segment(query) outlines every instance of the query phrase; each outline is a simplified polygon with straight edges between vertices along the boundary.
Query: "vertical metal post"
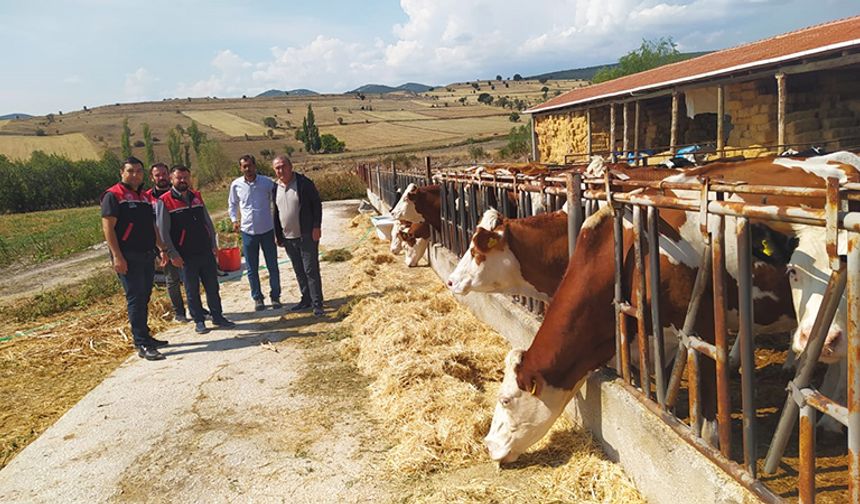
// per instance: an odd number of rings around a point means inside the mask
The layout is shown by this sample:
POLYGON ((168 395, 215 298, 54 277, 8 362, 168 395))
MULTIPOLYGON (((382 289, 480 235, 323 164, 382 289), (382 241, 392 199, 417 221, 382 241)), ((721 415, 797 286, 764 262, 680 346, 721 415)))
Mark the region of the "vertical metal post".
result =
POLYGON ((724 97, 724 85, 719 85, 717 88, 717 132, 716 147, 717 153, 720 157, 724 157, 725 138, 724 120, 725 112, 724 108, 725 104, 724 97))
POLYGON ((479 222, 480 213, 479 212, 477 200, 477 188, 475 183, 469 185, 469 211, 470 219, 469 240, 475 231, 479 222))
POLYGON ((586 124, 587 136, 586 140, 587 152, 589 158, 593 155, 592 132, 591 110, 589 107, 586 111, 586 124))
POLYGON ((785 128, 786 108, 786 91, 785 74, 782 72, 778 72, 775 76, 777 83, 777 98, 778 102, 777 113, 777 141, 779 152, 783 152, 786 148, 785 128))
POLYGON ((633 144, 634 158, 636 161, 636 165, 640 164, 640 138, 639 134, 640 124, 640 101, 637 99, 634 103, 634 119, 633 144))
MULTIPOLYGON (((725 280, 726 276, 725 253, 725 223, 724 216, 714 216, 718 221, 711 235, 712 259, 712 272, 714 319, 714 327, 716 354, 717 414, 719 440, 721 453, 729 460, 731 455, 731 404, 729 384, 728 349, 728 339, 726 325, 726 293, 725 280)), ((717 199, 722 199, 719 193, 717 199)))
POLYGON ((629 138, 628 133, 629 129, 628 110, 628 104, 629 103, 625 102, 621 104, 623 108, 622 111, 623 127, 622 136, 622 155, 624 160, 626 160, 628 155, 629 147, 629 138))
POLYGON ((756 462, 757 458, 756 449, 756 414, 753 382, 755 373, 755 363, 753 349, 752 335, 753 320, 751 250, 751 238, 750 227, 748 219, 738 217, 737 222, 737 236, 738 274, 739 332, 738 337, 741 343, 741 378, 743 421, 743 432, 744 464, 751 475, 755 478, 757 473, 756 462))
POLYGON ((701 401, 700 375, 699 354, 692 348, 687 348, 687 356, 686 354, 688 373, 688 399, 689 405, 690 427, 692 432, 695 436, 700 437, 702 424, 701 401))
POLYGON ((447 200, 447 181, 443 177, 440 181, 440 215, 441 227, 440 231, 441 235, 441 242, 444 248, 449 248, 446 237, 446 230, 448 223, 447 200))
POLYGON ((646 398, 651 399, 650 374, 650 365, 648 355, 648 339, 645 324, 646 287, 647 283, 643 245, 644 223, 642 217, 642 209, 640 205, 633 205, 633 233, 634 257, 637 274, 637 286, 636 290, 637 300, 636 308, 638 353, 639 353, 640 387, 646 398))
POLYGON ((848 418, 848 475, 849 501, 853 504, 860 503, 860 233, 851 232, 848 243, 847 273, 847 302, 848 314, 847 318, 848 356, 847 360, 848 386, 847 396, 848 418))
POLYGON ((614 254, 615 284, 614 295, 616 322, 616 367, 626 382, 631 383, 629 364, 629 347, 627 339, 626 322, 625 314, 621 311, 621 305, 623 301, 623 278, 622 274, 623 268, 623 218, 624 212, 623 208, 614 209, 614 220, 613 224, 614 236, 614 254))
POLYGON ((470 243, 467 235, 468 219, 468 214, 465 208, 466 201, 465 192, 465 183, 461 182, 460 181, 458 190, 459 204, 457 209, 459 220, 458 232, 460 247, 457 255, 462 256, 469 248, 470 243))
POLYGON ((566 182, 568 221, 568 243, 569 255, 571 258, 574 252, 578 235, 582 225, 583 219, 581 180, 581 174, 577 174, 565 173, 566 182))
POLYGON ((815 501, 815 435, 816 411, 812 406, 805 404, 800 408, 799 449, 799 478, 798 482, 799 500, 799 504, 813 504, 815 501))
POLYGON ((610 103, 610 134, 609 145, 610 159, 612 163, 615 163, 617 160, 615 148, 616 136, 616 108, 614 103, 610 103))
POLYGON ((671 112, 670 143, 669 151, 673 154, 677 153, 678 139, 679 106, 679 93, 674 89, 672 93, 671 112))
POLYGON ((647 210, 647 222, 648 228, 647 232, 649 252, 650 278, 649 288, 651 293, 650 302, 653 338, 653 348, 652 353, 655 365, 654 365, 656 393, 658 404, 665 409, 666 403, 666 385, 664 373, 665 365, 663 328, 660 313, 660 270, 659 235, 658 231, 659 219, 659 212, 657 208, 649 206, 647 210))

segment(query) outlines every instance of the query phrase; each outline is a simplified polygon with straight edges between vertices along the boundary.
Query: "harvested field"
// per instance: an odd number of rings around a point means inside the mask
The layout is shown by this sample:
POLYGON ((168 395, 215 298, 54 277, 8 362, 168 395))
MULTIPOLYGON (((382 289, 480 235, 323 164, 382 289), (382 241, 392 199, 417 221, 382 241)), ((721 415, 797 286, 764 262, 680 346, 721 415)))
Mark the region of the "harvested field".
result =
POLYGON ((334 133, 341 140, 345 141, 348 149, 369 149, 387 146, 410 145, 418 143, 449 140, 453 142, 462 140, 466 137, 483 137, 499 134, 507 133, 511 125, 506 116, 450 119, 402 121, 393 123, 385 122, 366 124, 350 124, 335 128, 324 128, 321 133, 334 133))
POLYGON ((230 136, 237 137, 248 135, 252 135, 257 136, 266 134, 267 129, 264 125, 255 123, 226 111, 193 111, 185 110, 182 114, 199 123, 216 129, 230 136))
POLYGON ((5 125, 11 121, 12 120, 7 119, 3 119, 5 120, 0 120, 0 130, 2 130, 5 125))
MULTIPOLYGON (((358 369, 369 378, 370 411, 386 429, 393 445, 385 457, 390 474, 402 473, 407 490, 404 502, 645 502, 618 466, 608 461, 589 436, 566 421, 559 421, 548 436, 516 463, 502 469, 490 461, 480 441, 490 426, 496 391, 502 376, 502 363, 509 346, 501 336, 476 319, 458 303, 429 268, 407 269, 398 259, 393 265, 380 259, 388 255, 386 244, 373 238, 354 251, 354 267, 348 281, 355 297, 341 311, 350 313, 344 321, 351 336, 341 341, 341 356, 354 361, 358 369)), ((360 216, 352 223, 362 231, 366 226, 367 216, 360 216)))
POLYGON ((401 110, 397 111, 363 111, 364 114, 377 119, 385 121, 423 120, 429 119, 427 116, 419 113, 408 111, 401 110))
POLYGON ((49 154, 56 154, 64 156, 72 160, 95 159, 100 158, 100 153, 92 143, 82 133, 72 133, 63 135, 45 136, 15 135, 0 135, 0 153, 12 159, 28 159, 33 151, 39 150, 49 154))

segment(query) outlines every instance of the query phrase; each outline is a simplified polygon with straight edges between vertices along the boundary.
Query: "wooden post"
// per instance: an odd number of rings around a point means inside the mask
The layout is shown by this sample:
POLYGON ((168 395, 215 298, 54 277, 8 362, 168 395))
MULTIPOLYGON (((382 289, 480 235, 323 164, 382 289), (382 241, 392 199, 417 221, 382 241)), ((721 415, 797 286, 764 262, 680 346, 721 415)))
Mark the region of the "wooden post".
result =
POLYGON ((432 184, 431 160, 430 156, 425 156, 425 166, 427 182, 428 184, 432 184))
POLYGON ((777 82, 778 99, 777 122, 777 139, 778 149, 781 154, 786 148, 785 128, 786 106, 786 90, 785 75, 782 71, 775 75, 777 82))
POLYGON ((640 119, 640 101, 638 100, 634 102, 634 115, 633 148, 637 165, 641 165, 639 152, 640 150, 640 139, 639 135, 640 119))
POLYGON ((670 142, 670 152, 674 155, 677 151, 678 135, 679 95, 677 91, 673 91, 672 94, 671 117, 670 142))
POLYGON ((610 159, 612 163, 616 162, 615 148, 616 130, 616 112, 614 103, 610 103, 610 134, 609 145, 610 159))
POLYGON ((591 111, 589 107, 586 111, 587 133, 587 140, 586 138, 587 146, 587 152, 589 159, 593 155, 592 138, 591 111))
POLYGON ((622 154, 625 160, 626 159, 629 148, 628 129, 629 131, 628 123, 628 104, 629 103, 625 102, 622 104, 623 108, 622 114, 623 118, 622 146, 622 154))
POLYGON ((717 133, 716 146, 717 154, 721 157, 725 157, 724 149, 725 145, 724 134, 725 136, 724 123, 724 117, 725 113, 724 106, 724 86, 720 84, 717 88, 717 133))
POLYGON ((535 117, 533 113, 530 118, 531 134, 531 155, 532 161, 538 162, 537 137, 535 127, 535 117))

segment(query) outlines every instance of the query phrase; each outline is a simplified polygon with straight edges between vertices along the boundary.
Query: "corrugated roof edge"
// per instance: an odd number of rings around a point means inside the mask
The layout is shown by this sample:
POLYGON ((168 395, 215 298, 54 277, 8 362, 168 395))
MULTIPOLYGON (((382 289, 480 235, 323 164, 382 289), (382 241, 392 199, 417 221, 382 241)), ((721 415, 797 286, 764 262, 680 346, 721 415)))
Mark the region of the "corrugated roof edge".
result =
MULTIPOLYGON (((693 75, 677 79, 664 81, 596 96, 552 105, 544 107, 539 106, 525 110, 521 113, 530 114, 564 108, 583 103, 597 101, 615 96, 620 96, 631 93, 702 79, 732 72, 780 62, 835 50, 860 44, 860 39, 854 39, 829 45, 776 57, 723 68, 718 70, 693 75)), ((797 30, 776 35, 772 37, 751 42, 728 48, 699 57, 703 58, 726 51, 742 49, 744 47, 820 28, 826 26, 854 20, 858 16, 853 16, 802 28, 797 30)), ((657 68, 667 68, 674 65, 687 64, 700 58, 691 59, 657 68)), ((587 89, 588 87, 578 89, 587 89)))

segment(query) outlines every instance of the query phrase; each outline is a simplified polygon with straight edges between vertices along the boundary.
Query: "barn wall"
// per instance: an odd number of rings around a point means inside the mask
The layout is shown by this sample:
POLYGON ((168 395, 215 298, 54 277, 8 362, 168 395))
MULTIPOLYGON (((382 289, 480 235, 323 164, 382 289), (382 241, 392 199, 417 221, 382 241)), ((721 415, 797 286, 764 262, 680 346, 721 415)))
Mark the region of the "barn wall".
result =
POLYGON ((835 150, 839 148, 857 148, 860 144, 860 103, 860 68, 847 69, 786 76, 787 97, 786 138, 787 143, 828 143, 824 145, 827 150, 835 150))

